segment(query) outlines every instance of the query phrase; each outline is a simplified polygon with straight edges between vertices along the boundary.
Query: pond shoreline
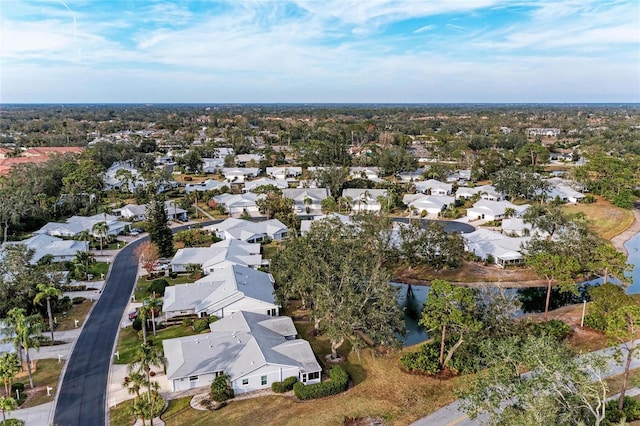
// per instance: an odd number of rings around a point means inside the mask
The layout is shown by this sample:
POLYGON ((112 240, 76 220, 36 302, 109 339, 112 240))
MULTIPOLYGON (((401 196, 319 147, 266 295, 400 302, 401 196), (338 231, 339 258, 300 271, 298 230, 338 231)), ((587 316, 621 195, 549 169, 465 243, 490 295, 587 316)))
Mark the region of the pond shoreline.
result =
POLYGON ((629 228, 621 233, 613 237, 611 240, 612 243, 616 249, 622 252, 627 256, 629 255, 625 245, 628 241, 640 233, 640 210, 633 207, 632 211, 634 215, 634 221, 629 228))

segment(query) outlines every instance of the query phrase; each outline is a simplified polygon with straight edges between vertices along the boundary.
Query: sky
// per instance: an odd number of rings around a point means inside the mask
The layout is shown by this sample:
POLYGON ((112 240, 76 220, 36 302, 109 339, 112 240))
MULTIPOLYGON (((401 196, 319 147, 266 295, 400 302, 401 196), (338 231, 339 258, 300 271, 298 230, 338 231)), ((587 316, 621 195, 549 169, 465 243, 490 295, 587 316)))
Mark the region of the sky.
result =
POLYGON ((0 103, 423 103, 640 102, 640 1, 546 0, 295 0, 288 1, 234 0, 227 1, 67 0, 0 0, 0 103))

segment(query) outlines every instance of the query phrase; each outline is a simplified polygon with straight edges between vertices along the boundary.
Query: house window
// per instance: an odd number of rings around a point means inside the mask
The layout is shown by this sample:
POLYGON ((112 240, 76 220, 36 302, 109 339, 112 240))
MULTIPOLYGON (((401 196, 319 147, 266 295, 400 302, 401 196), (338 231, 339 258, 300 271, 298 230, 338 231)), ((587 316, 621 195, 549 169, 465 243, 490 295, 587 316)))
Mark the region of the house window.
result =
POLYGON ((267 384, 267 377, 268 376, 265 375, 261 376, 261 385, 263 385, 263 386, 267 384))
POLYGON ((242 379, 242 385, 246 385, 244 386, 248 385, 249 381, 248 379, 242 379))
POLYGON ((308 374, 304 373, 302 375, 302 383, 306 383, 307 379, 307 375, 308 374))
POLYGON ((189 379, 190 382, 198 381, 199 377, 198 375, 193 375, 195 376, 190 376, 189 379))
POLYGON ((224 372, 222 371, 216 371, 218 372, 214 372, 214 378, 216 378, 224 374, 224 372))
POLYGON ((275 309, 269 309, 267 312, 268 315, 273 316, 277 316, 277 309, 273 308, 275 309))
POLYGON ((320 372, 313 372, 308 374, 308 379, 310 380, 319 379, 320 377, 320 372))

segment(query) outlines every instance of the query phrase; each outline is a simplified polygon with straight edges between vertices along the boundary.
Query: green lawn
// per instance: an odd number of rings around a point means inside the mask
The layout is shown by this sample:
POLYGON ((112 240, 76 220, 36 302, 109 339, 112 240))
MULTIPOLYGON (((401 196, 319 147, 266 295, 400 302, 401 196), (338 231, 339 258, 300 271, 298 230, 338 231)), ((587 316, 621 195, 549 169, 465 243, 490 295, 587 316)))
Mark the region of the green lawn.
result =
POLYGON ((131 411, 132 400, 128 400, 118 404, 114 407, 110 409, 109 416, 109 424, 113 426, 130 426, 136 421, 131 411))
MULTIPOLYGON (((148 289, 153 280, 147 280, 146 275, 139 278, 136 284, 134 295, 136 301, 141 301, 150 296, 148 289)), ((163 277, 159 277, 159 279, 165 279, 171 285, 190 283, 195 282, 186 275, 179 275, 174 280, 167 275, 163 277)))
POLYGON ((58 363, 57 359, 44 359, 36 361, 36 370, 33 376, 33 380, 36 387, 34 390, 29 389, 29 382, 25 371, 24 376, 15 380, 25 384, 25 391, 27 392, 28 398, 20 408, 26 408, 31 407, 52 401, 63 364, 64 363, 58 363), (47 386, 52 387, 51 396, 47 396, 46 389, 47 386))
POLYGON ((109 268, 109 264, 106 262, 95 262, 94 264, 90 265, 89 271, 88 273, 93 275, 93 281, 100 280, 103 273, 106 276, 107 273, 109 268))
MULTIPOLYGON (((117 347, 120 357, 115 359, 113 363, 120 364, 128 364, 134 361, 135 355, 138 348, 142 344, 142 339, 132 327, 128 327, 120 330, 117 347)), ((177 325, 162 329, 157 330, 157 334, 154 338, 152 331, 148 331, 147 338, 156 344, 161 345, 162 340, 198 334, 190 327, 186 327, 181 325, 177 325)))

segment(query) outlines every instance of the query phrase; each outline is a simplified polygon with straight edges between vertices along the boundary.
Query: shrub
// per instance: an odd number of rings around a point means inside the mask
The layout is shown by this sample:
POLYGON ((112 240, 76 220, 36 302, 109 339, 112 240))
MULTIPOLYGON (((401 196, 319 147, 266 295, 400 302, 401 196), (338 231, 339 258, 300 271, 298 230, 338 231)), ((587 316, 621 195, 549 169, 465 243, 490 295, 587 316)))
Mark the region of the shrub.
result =
POLYGON ((234 397, 234 392, 231 386, 230 380, 228 375, 222 374, 215 379, 211 384, 210 390, 210 394, 212 399, 217 402, 222 402, 234 397))
POLYGON ((426 210, 422 210, 420 213, 420 218, 423 218, 427 216, 427 212, 426 210))
POLYGON ((183 176, 183 180, 189 182, 193 180, 191 176, 183 176))
POLYGON ((562 321, 557 319, 553 319, 546 322, 541 323, 531 322, 527 324, 527 328, 530 333, 536 336, 548 335, 553 337, 558 340, 562 340, 570 336, 573 331, 571 327, 562 321))
POLYGON ((87 290, 87 286, 85 285, 63 285, 59 287, 62 292, 84 291, 87 290))
POLYGON ((73 297, 72 302, 73 306, 74 305, 80 304, 86 300, 86 298, 82 297, 73 297))
POLYGON ((176 279, 178 276, 177 272, 171 272, 170 271, 169 276, 171 279, 176 279))
POLYGON ((294 375, 290 377, 285 379, 284 381, 280 382, 273 382, 271 386, 272 391, 278 393, 284 393, 289 391, 293 389, 294 386, 297 381, 297 379, 294 375))
POLYGON ((208 323, 210 324, 216 322, 219 318, 217 316, 213 315, 208 317, 208 323))
POLYGON ((605 420, 601 424, 605 426, 622 424, 623 417, 626 423, 640 419, 640 402, 633 399, 625 395, 623 409, 618 411, 618 398, 607 402, 607 405, 605 410, 606 414, 605 420))
POLYGON ((400 360, 405 369, 411 372, 425 373, 435 375, 440 372, 439 357, 439 352, 436 346, 429 344, 424 344, 418 352, 409 353, 402 356, 400 360))
POLYGON ((307 385, 297 382, 294 384, 293 389, 296 397, 302 400, 306 400, 320 398, 344 392, 348 388, 349 376, 347 372, 340 366, 333 366, 329 372, 330 381, 307 385))
POLYGON ((142 320, 139 318, 135 318, 132 323, 132 326, 133 330, 137 331, 141 331, 142 329, 142 320))
POLYGON ((166 279, 155 279, 149 286, 147 291, 151 294, 155 293, 158 296, 163 296, 164 294, 165 288, 170 285, 166 279))
POLYGON ((182 326, 189 327, 187 326, 192 326, 194 323, 194 319, 189 317, 182 319, 182 326))
POLYGON ((20 393, 23 393, 25 388, 25 387, 24 383, 20 382, 16 382, 11 385, 11 390, 14 395, 17 389, 20 393))
POLYGON ((207 318, 201 318, 203 319, 198 319, 194 321, 192 326, 194 331, 196 332, 200 332, 205 331, 208 327, 209 322, 207 318))
POLYGON ((606 320, 604 316, 597 314, 594 313, 585 315, 584 322, 585 326, 592 328, 597 330, 604 331, 606 324, 606 320))

